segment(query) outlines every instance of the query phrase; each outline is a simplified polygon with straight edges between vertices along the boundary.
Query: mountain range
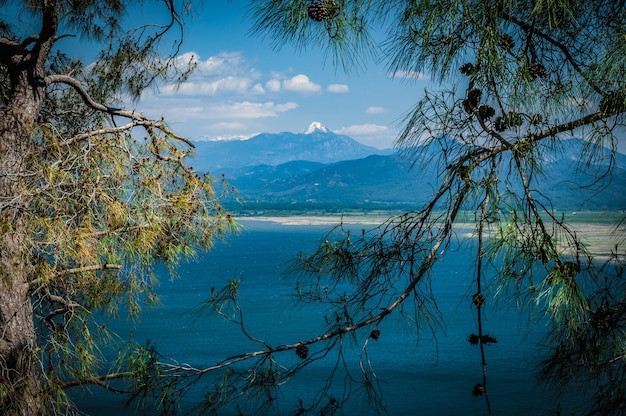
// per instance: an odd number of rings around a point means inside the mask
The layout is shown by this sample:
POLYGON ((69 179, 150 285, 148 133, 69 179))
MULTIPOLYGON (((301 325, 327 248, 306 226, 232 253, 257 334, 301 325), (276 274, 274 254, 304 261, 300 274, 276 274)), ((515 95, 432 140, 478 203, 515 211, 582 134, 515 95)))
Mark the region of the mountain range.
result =
POLYGON ((393 149, 382 150, 366 146, 347 136, 336 134, 318 122, 313 122, 306 131, 299 133, 286 132, 278 133, 262 133, 245 140, 215 141, 201 141, 195 142, 197 159, 192 163, 197 170, 204 171, 229 170, 264 165, 274 166, 297 160, 303 160, 322 163, 331 163, 364 157, 374 154, 393 154, 393 149))
MULTIPOLYGON (((244 205, 228 207, 233 210, 284 209, 378 209, 419 208, 433 196, 437 181, 437 170, 435 164, 426 165, 422 163, 441 148, 419 149, 412 158, 402 157, 391 149, 378 149, 366 146, 347 136, 334 133, 315 121, 304 133, 283 132, 276 134, 263 133, 244 141, 196 142, 196 156, 192 163, 197 170, 210 172, 218 176, 223 174, 237 190, 244 205)), ((536 181, 539 191, 553 202, 555 208, 561 210, 599 209, 626 209, 626 155, 616 153, 612 176, 601 176, 607 169, 607 160, 601 158, 590 164, 585 173, 576 168, 587 162, 581 159, 582 148, 589 143, 579 139, 565 140, 558 157, 543 161, 543 175, 536 181), (589 185, 580 189, 579 184, 589 185)), ((521 186, 514 184, 501 184, 519 192, 521 186)), ((608 155, 608 149, 599 149, 608 155)), ((509 166, 505 160, 502 166, 509 166)))

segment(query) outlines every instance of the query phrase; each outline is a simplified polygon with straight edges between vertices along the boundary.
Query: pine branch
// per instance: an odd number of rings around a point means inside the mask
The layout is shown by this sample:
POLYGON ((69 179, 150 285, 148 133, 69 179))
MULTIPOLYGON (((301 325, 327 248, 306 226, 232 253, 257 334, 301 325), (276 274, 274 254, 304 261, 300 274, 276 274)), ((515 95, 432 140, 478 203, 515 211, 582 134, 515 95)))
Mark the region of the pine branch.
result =
MULTIPOLYGON (((165 126, 162 121, 153 120, 146 117, 142 114, 133 110, 125 110, 104 105, 95 101, 85 89, 79 80, 67 75, 57 74, 53 74, 44 78, 47 86, 55 83, 64 84, 70 87, 76 91, 87 106, 93 109, 113 116, 117 116, 133 120, 136 125, 140 125, 149 128, 155 128, 161 131, 167 135, 185 143, 192 148, 195 147, 191 141, 184 137, 174 133, 165 126)), ((89 132, 84 135, 76 136, 69 141, 73 142, 96 135, 89 132)))
POLYGON ((85 272, 95 271, 102 270, 116 269, 118 270, 122 268, 122 266, 118 264, 104 263, 102 264, 92 265, 75 268, 64 270, 59 272, 54 275, 54 277, 58 277, 85 272))
POLYGON ((119 389, 113 388, 110 384, 106 383, 107 381, 126 378, 134 377, 134 372, 121 372, 101 376, 97 376, 64 382, 59 384, 59 388, 63 390, 71 388, 83 386, 93 384, 102 387, 109 391, 120 394, 127 393, 124 391, 119 389))
POLYGON ((601 88, 588 76, 585 73, 564 44, 558 41, 548 34, 541 31, 537 30, 535 26, 531 25, 516 17, 503 12, 502 15, 503 19, 517 25, 530 35, 532 33, 542 38, 550 43, 560 50, 567 61, 572 67, 588 84, 595 91, 599 94, 603 95, 606 92, 601 88))
MULTIPOLYGON (((265 357, 277 353, 292 350, 296 350, 300 347, 338 338, 383 320, 401 305, 414 291, 417 285, 437 261, 437 253, 449 238, 452 233, 452 229, 462 205, 465 201, 465 196, 469 190, 470 185, 466 183, 456 196, 447 218, 440 228, 439 235, 415 272, 411 274, 409 282, 400 294, 386 307, 381 309, 379 313, 352 325, 348 325, 307 340, 266 349, 232 356, 220 361, 212 366, 199 369, 189 366, 182 366, 160 363, 163 367, 168 367, 173 371, 183 370, 195 373, 198 377, 213 371, 229 367, 235 364, 259 357, 265 357)), ((428 205, 424 211, 431 214, 437 201, 444 195, 452 191, 453 176, 449 176, 433 199, 433 203, 428 205)))

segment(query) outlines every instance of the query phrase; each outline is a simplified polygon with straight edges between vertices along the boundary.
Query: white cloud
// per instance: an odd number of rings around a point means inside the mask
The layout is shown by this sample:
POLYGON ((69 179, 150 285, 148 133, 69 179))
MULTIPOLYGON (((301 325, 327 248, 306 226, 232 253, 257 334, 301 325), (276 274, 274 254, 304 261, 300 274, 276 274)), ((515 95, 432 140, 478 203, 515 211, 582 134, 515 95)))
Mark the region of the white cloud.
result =
MULTIPOLYGON (((183 105, 167 108, 161 108, 161 111, 164 111, 167 119, 175 123, 201 119, 205 119, 206 108, 202 106, 194 105, 190 104, 183 105)), ((149 116, 156 113, 157 106, 152 108, 147 108, 147 112, 149 116)))
POLYGON ((251 92, 257 94, 263 94, 266 92, 264 88, 261 84, 257 83, 251 88, 251 92))
POLYGON ((337 93, 345 93, 349 92, 349 88, 348 85, 342 84, 332 84, 328 85, 327 90, 328 92, 337 93))
POLYGON ((223 52, 203 60, 196 52, 188 52, 177 57, 178 67, 184 67, 190 63, 196 65, 196 69, 190 76, 188 80, 179 85, 172 84, 163 86, 159 92, 159 96, 209 96, 242 95, 250 93, 259 93, 257 86, 259 79, 263 76, 245 58, 243 52, 223 52))
POLYGON ((379 114, 387 112, 387 109, 383 108, 385 107, 375 106, 369 106, 365 111, 366 114, 371 114, 371 115, 375 114, 379 114))
POLYGON ((246 129, 246 125, 240 122, 219 122, 217 123, 211 124, 209 127, 216 130, 225 131, 223 130, 240 131, 246 129))
POLYGON ((139 108, 149 117, 158 118, 163 116, 171 123, 178 125, 186 125, 186 129, 193 129, 201 124, 205 124, 209 120, 222 122, 220 130, 236 130, 243 127, 232 120, 239 119, 250 119, 272 117, 295 109, 299 106, 294 102, 276 103, 271 101, 265 102, 259 102, 243 101, 239 102, 231 101, 221 101, 207 102, 197 99, 179 99, 171 98, 167 100, 150 101, 148 105, 143 105, 139 108))
POLYGON ((202 76, 223 76, 235 74, 250 73, 254 74, 256 72, 246 60, 243 52, 222 52, 218 54, 210 57, 205 60, 200 60, 198 55, 195 56, 198 57, 196 73, 202 76))
POLYGON ((265 84, 265 88, 269 91, 273 92, 277 92, 280 91, 281 87, 281 83, 280 81, 276 79, 272 79, 272 80, 266 82, 265 84))
POLYGON ((289 102, 282 104, 277 104, 273 102, 257 103, 247 101, 242 102, 226 103, 212 105, 207 108, 206 118, 217 119, 230 119, 243 118, 248 119, 252 118, 275 117, 280 113, 295 109, 299 106, 293 102, 289 102))
POLYGON ((378 125, 367 123, 366 124, 356 125, 341 128, 339 131, 341 134, 352 135, 367 135, 384 133, 389 131, 389 127, 385 126, 378 125))
POLYGON ((397 71, 391 74, 390 73, 391 78, 413 79, 414 80, 429 80, 430 76, 421 72, 417 71, 404 71, 400 70, 402 71, 397 71))
POLYGON ((249 90, 252 80, 248 78, 241 78, 230 76, 210 82, 202 81, 191 81, 185 82, 179 85, 168 85, 159 92, 163 95, 177 95, 200 96, 212 96, 230 94, 244 94, 249 90))
POLYGON ((379 148, 388 148, 392 147, 396 134, 397 133, 392 131, 386 126, 367 123, 366 124, 354 125, 343 127, 335 132, 340 134, 344 134, 352 137, 362 143, 371 146, 379 148))
POLYGON ((300 74, 293 77, 282 82, 282 86, 285 90, 299 92, 316 92, 321 90, 321 87, 317 84, 313 83, 306 75, 300 74))
POLYGON ((259 133, 255 133, 250 135, 221 135, 211 136, 203 135, 193 140, 195 141, 245 141, 258 134, 259 133))

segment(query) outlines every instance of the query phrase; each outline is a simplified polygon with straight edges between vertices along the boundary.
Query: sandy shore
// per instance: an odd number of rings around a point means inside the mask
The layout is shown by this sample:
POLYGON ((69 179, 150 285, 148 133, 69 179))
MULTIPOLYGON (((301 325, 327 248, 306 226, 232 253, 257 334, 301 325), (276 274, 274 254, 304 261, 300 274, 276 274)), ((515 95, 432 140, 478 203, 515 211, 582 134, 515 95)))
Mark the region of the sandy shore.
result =
POLYGON ((272 222, 284 225, 327 225, 331 226, 341 224, 370 225, 378 225, 385 221, 390 216, 378 215, 369 216, 367 215, 341 216, 337 215, 321 216, 293 215, 295 216, 266 216, 242 217, 241 220, 246 220, 272 222))
MULTIPOLYGON (((623 253, 626 249, 626 230, 623 226, 620 230, 616 230, 615 223, 581 222, 575 220, 570 223, 578 235, 582 239, 590 253, 594 255, 607 256, 617 249, 623 253)), ((309 225, 325 225, 332 226, 342 224, 360 225, 373 227, 379 225, 389 218, 389 215, 379 214, 372 215, 330 215, 326 216, 314 215, 267 216, 244 217, 240 220, 271 222, 288 226, 309 225)), ((457 223, 458 229, 472 229, 474 224, 468 223, 457 223)), ((471 238, 474 234, 468 231, 464 236, 471 238)))
POLYGON ((605 256, 609 255, 616 252, 624 254, 626 251, 626 230, 623 226, 618 231, 614 224, 579 223, 572 223, 573 227, 586 245, 591 254, 605 256))

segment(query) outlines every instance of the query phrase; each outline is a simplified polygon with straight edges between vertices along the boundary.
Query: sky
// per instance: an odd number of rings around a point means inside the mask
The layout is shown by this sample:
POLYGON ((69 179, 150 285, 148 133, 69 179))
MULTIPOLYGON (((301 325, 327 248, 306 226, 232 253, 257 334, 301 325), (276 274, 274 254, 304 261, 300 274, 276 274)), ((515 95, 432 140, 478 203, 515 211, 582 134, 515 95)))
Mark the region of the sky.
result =
MULTIPOLYGON (((180 58, 185 61, 194 60, 197 64, 197 71, 177 89, 172 85, 161 85, 159 89, 147 91, 136 105, 136 109, 153 118, 164 118, 176 132, 193 140, 214 140, 245 139, 260 133, 304 132, 312 122, 317 121, 333 132, 347 135, 364 144, 383 149, 392 146, 403 125, 403 119, 423 95, 425 89, 439 89, 427 74, 391 75, 383 62, 369 61, 362 70, 346 73, 340 68, 335 68, 319 48, 311 47, 305 50, 297 50, 287 43, 279 51, 272 48, 271 40, 251 33, 252 21, 247 16, 248 0, 206 0, 193 16, 187 17, 180 58)), ((164 10, 158 5, 148 2, 138 11, 131 11, 125 25, 132 28, 143 22, 164 21, 164 10)), ((94 49, 82 43, 80 39, 65 38, 58 41, 58 47, 75 56, 85 55, 86 61, 94 49)), ((30 34, 35 29, 23 26, 34 23, 26 19, 22 24, 23 31, 30 34)), ((620 140, 619 150, 626 153, 626 140, 620 140)))
POLYGON ((402 118, 411 110, 429 83, 428 76, 422 74, 412 77, 390 76, 384 64, 372 62, 361 71, 348 73, 334 67, 317 48, 297 52, 292 45, 286 45, 278 51, 272 48, 271 41, 249 33, 253 22, 246 17, 247 1, 210 0, 189 22, 184 37, 181 59, 194 59, 198 66, 191 78, 177 89, 170 85, 145 93, 137 107, 149 117, 165 117, 176 132, 194 140, 206 140, 248 138, 259 133, 304 132, 313 121, 318 121, 335 133, 347 135, 364 144, 379 148, 391 148, 402 124, 402 118))

